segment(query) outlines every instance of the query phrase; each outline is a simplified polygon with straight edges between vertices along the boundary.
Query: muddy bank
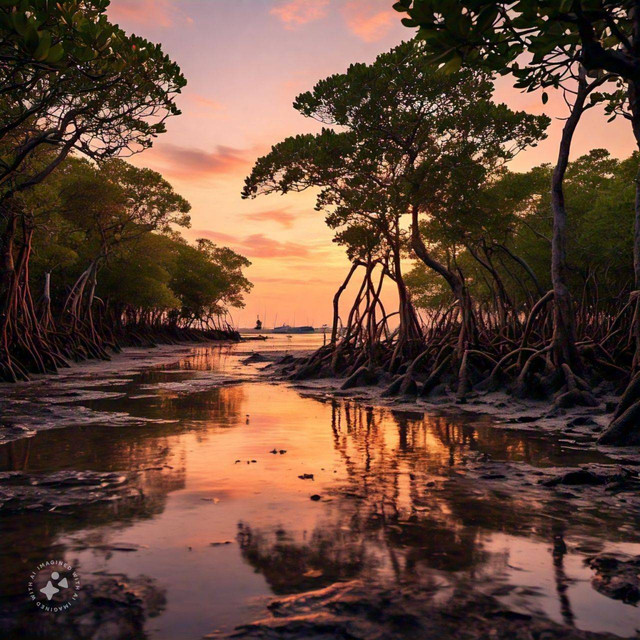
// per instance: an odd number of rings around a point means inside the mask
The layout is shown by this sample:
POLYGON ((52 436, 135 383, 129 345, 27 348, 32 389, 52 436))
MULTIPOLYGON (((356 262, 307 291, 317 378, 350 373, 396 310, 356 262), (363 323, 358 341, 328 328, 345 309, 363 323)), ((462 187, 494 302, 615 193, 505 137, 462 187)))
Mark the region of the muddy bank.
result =
POLYGON ((54 375, 36 376, 31 381, 12 384, 6 383, 0 384, 0 444, 31 437, 41 431, 78 425, 109 425, 114 427, 141 426, 164 423, 168 418, 160 416, 152 417, 132 414, 131 412, 114 410, 113 404, 128 398, 128 386, 144 375, 149 376, 149 385, 137 385, 139 399, 148 393, 150 398, 159 393, 187 396, 195 391, 238 384, 249 379, 253 374, 244 367, 234 375, 215 372, 209 366, 191 371, 187 375, 180 373, 174 374, 174 369, 199 357, 202 352, 209 353, 210 349, 220 353, 219 359, 238 343, 228 341, 215 343, 209 341, 202 344, 161 345, 153 349, 132 347, 124 349, 107 361, 93 360, 79 363, 54 375), (100 410, 103 404, 108 410, 100 410))
POLYGON ((40 611, 35 611, 33 604, 21 598, 0 601, 0 635, 7 640, 39 639, 45 640, 139 640, 146 637, 144 629, 148 619, 158 616, 166 605, 165 593, 152 578, 142 575, 131 578, 123 574, 105 574, 97 573, 84 577, 78 592, 78 598, 68 610, 57 613, 40 611))
POLYGON ((446 640, 484 640, 488 638, 499 640, 613 640, 617 635, 584 632, 554 623, 539 616, 511 611, 501 606, 492 595, 470 593, 467 585, 461 584, 451 591, 444 592, 435 585, 424 588, 389 589, 356 581, 333 585, 323 590, 271 601, 268 605, 270 616, 241 627, 229 635, 210 634, 204 637, 267 640, 366 640, 423 640, 427 638, 446 640))

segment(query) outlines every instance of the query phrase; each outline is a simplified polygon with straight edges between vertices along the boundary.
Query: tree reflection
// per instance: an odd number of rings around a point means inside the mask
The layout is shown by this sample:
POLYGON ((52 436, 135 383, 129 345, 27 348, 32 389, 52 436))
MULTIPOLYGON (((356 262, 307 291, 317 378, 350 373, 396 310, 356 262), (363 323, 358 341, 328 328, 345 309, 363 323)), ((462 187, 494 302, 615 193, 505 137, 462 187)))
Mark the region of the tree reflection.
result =
POLYGON ((319 528, 313 531, 308 541, 296 542, 285 530, 278 530, 270 534, 253 530, 251 526, 239 523, 237 539, 244 558, 264 576, 275 594, 297 593, 329 585, 337 581, 347 580, 362 574, 375 563, 375 558, 368 555, 366 545, 356 530, 336 530, 332 528, 319 528))
POLYGON ((507 482, 481 483, 470 469, 480 461, 514 461, 545 467, 560 453, 558 445, 542 437, 515 431, 501 431, 486 424, 418 413, 366 407, 350 401, 332 400, 330 421, 333 444, 342 461, 347 475, 329 490, 322 518, 308 536, 294 528, 275 531, 241 522, 238 537, 244 559, 265 577, 275 594, 296 593, 357 577, 400 585, 413 584, 426 585, 442 579, 449 581, 488 580, 492 588, 514 589, 506 580, 510 559, 510 548, 498 548, 490 543, 492 535, 502 534, 539 541, 533 552, 550 561, 563 620, 568 626, 575 623, 569 596, 569 580, 564 569, 567 536, 600 536, 604 520, 614 540, 616 525, 626 516, 610 513, 596 519, 589 511, 571 514, 571 504, 540 486, 523 493, 507 482))

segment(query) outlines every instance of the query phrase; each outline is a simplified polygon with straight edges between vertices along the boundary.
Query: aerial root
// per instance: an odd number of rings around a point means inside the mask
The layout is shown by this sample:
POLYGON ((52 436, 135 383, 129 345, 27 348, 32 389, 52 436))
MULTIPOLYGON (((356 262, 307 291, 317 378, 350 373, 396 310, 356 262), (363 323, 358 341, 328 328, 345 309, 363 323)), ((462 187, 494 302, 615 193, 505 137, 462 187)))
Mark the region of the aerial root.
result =
POLYGON ((640 444, 640 373, 637 373, 632 379, 624 393, 613 416, 612 420, 608 427, 602 434, 598 440, 598 444, 615 445, 636 445, 640 444))
POLYGON ((571 408, 577 406, 589 406, 594 407, 599 405, 598 401, 591 392, 589 385, 572 371, 568 364, 564 363, 560 367, 564 374, 566 382, 566 390, 562 390, 556 394, 554 405, 558 408, 571 408))

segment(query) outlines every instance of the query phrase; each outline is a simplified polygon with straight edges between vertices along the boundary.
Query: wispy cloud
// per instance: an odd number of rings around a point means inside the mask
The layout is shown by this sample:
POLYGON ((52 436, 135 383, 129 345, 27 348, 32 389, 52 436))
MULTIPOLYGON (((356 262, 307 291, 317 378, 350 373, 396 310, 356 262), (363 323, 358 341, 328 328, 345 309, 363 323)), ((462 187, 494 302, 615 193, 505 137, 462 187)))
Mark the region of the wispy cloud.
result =
POLYGON ((288 229, 292 227, 296 219, 296 214, 291 213, 288 209, 284 208, 280 209, 267 210, 254 213, 245 214, 244 217, 248 220, 256 221, 260 222, 265 221, 278 223, 283 227, 288 229))
POLYGON ((302 244, 286 241, 279 241, 268 237, 263 234, 252 234, 241 238, 237 238, 225 233, 204 230, 200 230, 195 232, 198 237, 204 237, 219 243, 224 243, 239 251, 250 258, 291 258, 302 259, 310 257, 313 250, 302 244))
POLYGON ((111 19, 116 22, 124 20, 130 22, 167 28, 179 22, 193 23, 193 19, 184 13, 177 3, 170 0, 112 0, 108 12, 111 19))
POLYGON ((199 93, 187 90, 182 96, 186 103, 180 103, 181 108, 187 117, 210 120, 230 120, 231 114, 226 104, 215 99, 199 93))
POLYGON ((348 28, 359 38, 366 42, 375 42, 385 37, 389 31, 398 20, 398 14, 391 8, 389 0, 348 0, 344 6, 342 12, 348 28))
POLYGON ((326 16, 328 7, 330 0, 288 0, 270 9, 270 13, 280 19, 286 29, 293 29, 297 27, 322 18, 326 16))
POLYGON ((216 100, 207 97, 201 94, 191 92, 188 96, 192 102, 202 107, 204 107, 212 111, 218 112, 224 110, 225 106, 220 102, 216 100))
POLYGON ((194 148, 165 143, 159 143, 145 154, 145 158, 153 163, 162 173, 183 179, 199 179, 203 177, 239 173, 249 168, 255 157, 255 153, 242 149, 220 145, 210 152, 194 148))

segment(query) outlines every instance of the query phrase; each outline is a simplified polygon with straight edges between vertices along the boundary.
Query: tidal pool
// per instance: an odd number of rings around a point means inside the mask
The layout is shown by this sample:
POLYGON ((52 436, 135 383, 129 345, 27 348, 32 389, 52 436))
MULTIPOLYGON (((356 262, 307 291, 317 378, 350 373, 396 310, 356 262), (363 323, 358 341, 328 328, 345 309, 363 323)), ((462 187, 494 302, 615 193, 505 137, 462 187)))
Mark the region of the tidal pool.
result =
POLYGON ((527 497, 494 484, 483 486, 467 477, 467 463, 482 457, 540 468, 576 466, 584 462, 614 463, 598 452, 582 450, 531 432, 494 428, 486 417, 432 415, 365 406, 348 399, 317 399, 257 374, 262 364, 241 364, 252 350, 307 349, 323 338, 316 335, 230 345, 162 348, 155 356, 132 350, 107 363, 89 363, 54 378, 1 389, 5 399, 3 417, 25 428, 25 435, 0 445, 0 472, 20 471, 35 479, 60 471, 119 472, 129 477, 132 488, 126 498, 48 507, 40 505, 0 513, 0 592, 5 603, 26 600, 28 575, 41 560, 62 559, 76 567, 82 582, 98 575, 144 576, 150 589, 157 591, 156 606, 144 624, 147 637, 160 640, 196 639, 265 616, 268 597, 302 593, 352 579, 383 585, 432 584, 442 591, 442 598, 459 585, 493 595, 514 611, 535 613, 579 629, 632 637, 640 627, 638 607, 599 594, 591 585, 592 571, 585 564, 586 556, 604 550, 640 554, 637 514, 573 508, 550 493, 527 497))

